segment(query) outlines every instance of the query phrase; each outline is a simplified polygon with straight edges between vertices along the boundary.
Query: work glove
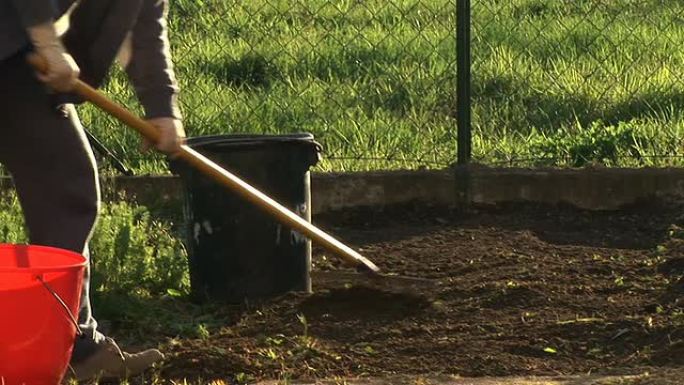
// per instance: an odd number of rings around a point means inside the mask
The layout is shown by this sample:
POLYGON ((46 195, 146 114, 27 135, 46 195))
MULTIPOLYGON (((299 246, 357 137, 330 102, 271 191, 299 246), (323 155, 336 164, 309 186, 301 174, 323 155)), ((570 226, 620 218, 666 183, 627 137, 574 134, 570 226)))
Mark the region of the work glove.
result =
POLYGON ((46 62, 48 67, 46 73, 38 73, 37 76, 40 80, 56 91, 61 92, 67 92, 72 90, 80 74, 79 68, 72 56, 65 49, 57 33, 57 31, 53 22, 47 22, 39 25, 27 28, 28 34, 33 44, 35 53, 41 56, 46 62))
MULTIPOLYGON (((170 117, 161 117, 149 119, 146 121, 154 126, 155 126, 160 134, 159 140, 154 147, 158 150, 167 154, 172 157, 180 150, 180 146, 185 143, 186 134, 181 120, 170 117)), ((152 147, 152 143, 144 138, 142 146, 143 151, 147 151, 152 147)))

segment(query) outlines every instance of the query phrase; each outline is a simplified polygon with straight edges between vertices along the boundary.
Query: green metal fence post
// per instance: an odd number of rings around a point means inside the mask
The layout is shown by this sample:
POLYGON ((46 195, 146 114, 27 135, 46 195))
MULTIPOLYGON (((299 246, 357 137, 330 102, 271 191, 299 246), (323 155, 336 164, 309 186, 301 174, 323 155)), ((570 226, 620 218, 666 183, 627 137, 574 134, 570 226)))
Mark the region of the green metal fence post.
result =
POLYGON ((471 112, 471 39, 470 35, 471 29, 471 4, 470 0, 457 0, 457 118, 458 140, 458 155, 457 164, 462 165, 469 163, 472 153, 471 112))

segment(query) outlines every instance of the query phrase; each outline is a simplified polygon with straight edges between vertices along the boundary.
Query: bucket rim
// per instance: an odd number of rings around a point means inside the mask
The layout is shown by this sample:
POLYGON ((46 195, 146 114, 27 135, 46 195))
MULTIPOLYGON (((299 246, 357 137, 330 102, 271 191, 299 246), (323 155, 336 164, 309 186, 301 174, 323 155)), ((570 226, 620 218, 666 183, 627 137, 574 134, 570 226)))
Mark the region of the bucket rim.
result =
POLYGON ((59 266, 39 267, 4 267, 0 266, 0 273, 34 273, 38 272, 43 273, 68 271, 72 269, 85 267, 87 264, 87 258, 81 254, 68 250, 55 247, 39 245, 19 244, 14 244, 0 243, 0 252, 7 250, 15 250, 19 248, 24 248, 28 250, 32 250, 46 252, 71 256, 79 260, 79 262, 68 263, 59 266))

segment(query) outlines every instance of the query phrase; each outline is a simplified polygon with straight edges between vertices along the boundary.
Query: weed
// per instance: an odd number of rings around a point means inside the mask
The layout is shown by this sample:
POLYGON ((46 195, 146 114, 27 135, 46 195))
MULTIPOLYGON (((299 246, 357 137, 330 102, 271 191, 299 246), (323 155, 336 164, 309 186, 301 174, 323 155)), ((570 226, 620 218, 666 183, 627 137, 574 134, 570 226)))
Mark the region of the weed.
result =
POLYGON ((15 194, 1 194, 0 199, 0 241, 4 243, 17 243, 19 244, 27 242, 27 235, 24 226, 24 221, 18 200, 15 194))
POLYGON ((198 337, 203 340, 208 340, 211 335, 206 325, 202 323, 198 323, 196 328, 198 337))
POLYGON ((115 202, 103 206, 90 246, 93 270, 92 288, 97 292, 116 291, 127 293, 138 293, 143 295, 187 292, 189 285, 186 254, 180 239, 173 234, 169 225, 153 218, 145 207, 125 202, 115 202))
POLYGON ((551 347, 547 347, 543 349, 543 351, 549 354, 556 354, 558 353, 556 349, 551 347))
POLYGON ((601 121, 596 121, 586 128, 581 127, 578 121, 575 129, 561 131, 552 136, 542 134, 541 138, 531 143, 532 151, 541 157, 554 163, 559 162, 565 162, 574 167, 579 167, 594 163, 610 166, 618 166, 624 157, 643 158, 645 146, 647 142, 644 137, 640 136, 634 124, 620 122, 618 125, 607 125, 601 121))
MULTIPOLYGON (((89 245, 92 267, 92 286, 96 292, 112 291, 124 293, 136 293, 146 295, 170 294, 174 296, 184 295, 189 289, 186 254, 185 250, 178 236, 173 232, 171 223, 154 219, 147 208, 131 203, 121 201, 103 205, 95 230, 89 245)), ((28 239, 19 202, 14 193, 7 193, 0 196, 0 241, 6 243, 27 243, 28 239)))
POLYGON ((303 336, 307 337, 310 334, 308 333, 309 327, 308 322, 305 316, 306 315, 300 314, 297 315, 298 320, 303 327, 303 336))

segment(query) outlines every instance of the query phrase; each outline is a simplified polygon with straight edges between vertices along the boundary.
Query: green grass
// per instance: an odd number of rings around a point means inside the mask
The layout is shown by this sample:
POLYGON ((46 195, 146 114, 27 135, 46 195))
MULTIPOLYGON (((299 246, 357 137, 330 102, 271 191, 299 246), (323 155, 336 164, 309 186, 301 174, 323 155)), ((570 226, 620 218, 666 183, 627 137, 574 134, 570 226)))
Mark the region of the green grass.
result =
MULTIPOLYGON (((189 134, 312 132, 325 148, 325 159, 317 169, 340 171, 397 168, 442 167, 454 162, 456 150, 456 18, 453 0, 288 1, 172 0, 170 24, 174 58, 183 93, 181 98, 189 134)), ((473 0, 473 144, 475 160, 487 163, 515 164, 528 158, 541 165, 581 165, 591 162, 632 166, 677 164, 684 121, 684 86, 681 81, 684 61, 684 5, 677 1, 635 0, 588 0, 569 2, 546 0, 473 0), (603 130, 627 130, 631 136, 612 141, 612 155, 604 159, 605 149, 591 147, 590 133, 603 130)), ((167 172, 163 157, 138 154, 136 137, 89 107, 82 109, 85 122, 107 145, 124 156, 126 163, 139 172, 167 172)), ((118 71, 106 91, 131 107, 136 103, 124 77, 118 71)))
POLYGON ((513 157, 530 158, 548 157, 547 163, 580 165, 594 161, 617 165, 658 165, 672 160, 657 157, 679 155, 684 118, 680 111, 684 98, 684 85, 681 81, 684 52, 678 48, 684 40, 682 17, 684 6, 676 1, 581 1, 569 3, 538 0, 508 2, 478 1, 474 9, 475 28, 474 51, 474 95, 475 149, 478 159, 505 161, 513 157), (583 142, 580 146, 603 141, 597 135, 616 130, 624 132, 611 141, 616 155, 605 158, 601 155, 603 143, 597 144, 591 152, 597 156, 582 157, 573 141, 583 142), (540 145, 557 151, 538 151, 540 145))

